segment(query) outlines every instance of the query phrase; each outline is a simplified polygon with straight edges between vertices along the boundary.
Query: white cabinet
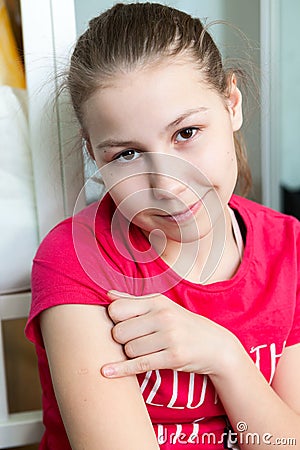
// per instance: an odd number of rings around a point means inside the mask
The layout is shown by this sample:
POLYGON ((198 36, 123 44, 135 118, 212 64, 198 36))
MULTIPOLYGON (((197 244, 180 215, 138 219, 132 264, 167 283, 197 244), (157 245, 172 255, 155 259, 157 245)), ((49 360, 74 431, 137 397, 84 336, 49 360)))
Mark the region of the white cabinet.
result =
MULTIPOLYGON (((6 377, 4 364, 3 343, 1 329, 0 327, 0 449, 6 449, 11 447, 25 445, 35 443, 40 441, 43 432, 42 415, 42 411, 33 411, 10 414, 8 408, 8 404, 6 390, 6 377)), ((0 325, 2 321, 26 317, 28 314, 30 299, 30 292, 18 294, 0 295, 0 325)), ((24 386, 24 389, 30 389, 30 386, 24 386)))

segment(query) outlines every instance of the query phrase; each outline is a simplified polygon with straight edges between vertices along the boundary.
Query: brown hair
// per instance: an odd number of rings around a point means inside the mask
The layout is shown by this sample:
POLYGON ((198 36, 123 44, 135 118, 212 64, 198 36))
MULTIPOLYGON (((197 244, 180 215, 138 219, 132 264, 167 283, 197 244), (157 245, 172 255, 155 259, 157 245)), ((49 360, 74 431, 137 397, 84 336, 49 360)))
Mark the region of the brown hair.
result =
MULTIPOLYGON (((205 82, 225 99, 228 95, 228 81, 234 73, 241 73, 240 68, 236 71, 232 69, 225 70, 220 53, 211 36, 198 18, 194 18, 183 12, 170 7, 154 3, 146 3, 124 4, 119 3, 99 16, 91 20, 88 29, 78 40, 72 56, 67 81, 67 86, 70 93, 75 113, 84 131, 83 105, 96 90, 104 86, 116 73, 125 72, 157 62, 163 58, 183 54, 196 64, 201 72, 205 82)), ((251 175, 246 156, 245 146, 239 132, 234 134, 234 139, 238 164, 240 189, 242 194, 246 194, 251 186, 251 175)))

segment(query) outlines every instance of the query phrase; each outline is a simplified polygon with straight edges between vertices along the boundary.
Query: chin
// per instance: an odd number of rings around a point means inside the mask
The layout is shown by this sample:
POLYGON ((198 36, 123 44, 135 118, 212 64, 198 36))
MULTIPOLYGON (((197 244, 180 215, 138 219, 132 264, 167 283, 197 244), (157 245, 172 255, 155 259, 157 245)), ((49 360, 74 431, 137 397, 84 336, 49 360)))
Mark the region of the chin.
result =
POLYGON ((165 235, 168 241, 171 241, 183 244, 189 244, 195 242, 195 243, 204 238, 211 232, 211 228, 210 228, 206 230, 204 229, 201 230, 197 229, 198 230, 192 229, 178 229, 171 232, 168 230, 161 230, 165 235))

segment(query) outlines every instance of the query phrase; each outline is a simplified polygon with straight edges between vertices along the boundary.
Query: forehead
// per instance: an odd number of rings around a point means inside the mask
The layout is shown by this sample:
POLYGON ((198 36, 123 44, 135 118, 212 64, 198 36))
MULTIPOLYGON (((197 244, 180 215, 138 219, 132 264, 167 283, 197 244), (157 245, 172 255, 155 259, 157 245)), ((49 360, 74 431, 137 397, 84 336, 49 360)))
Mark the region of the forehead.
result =
POLYGON ((99 89, 88 99, 83 108, 84 120, 88 133, 99 127, 107 130, 114 127, 120 129, 134 122, 143 126, 147 126, 147 121, 156 119, 159 124, 162 120, 168 122, 174 115, 179 114, 184 110, 200 108, 210 108, 221 104, 221 97, 203 80, 203 76, 197 67, 189 61, 183 60, 176 61, 163 64, 159 64, 144 68, 138 68, 134 70, 117 74, 110 79, 106 87, 99 89))

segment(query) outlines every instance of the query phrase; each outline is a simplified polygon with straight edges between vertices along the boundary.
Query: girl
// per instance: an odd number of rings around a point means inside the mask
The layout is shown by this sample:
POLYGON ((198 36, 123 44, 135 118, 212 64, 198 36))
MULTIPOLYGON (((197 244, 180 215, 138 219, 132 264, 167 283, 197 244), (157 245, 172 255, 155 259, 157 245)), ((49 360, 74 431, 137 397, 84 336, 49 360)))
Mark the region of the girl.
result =
POLYGON ((300 442, 300 390, 298 376, 300 368, 300 305, 298 287, 299 224, 296 220, 233 194, 238 175, 249 181, 243 151, 235 136, 242 124, 242 100, 235 71, 224 69, 219 51, 200 21, 167 6, 146 3, 115 6, 90 22, 89 29, 79 39, 73 54, 67 84, 87 148, 100 169, 108 192, 104 198, 56 226, 43 241, 34 260, 32 279, 32 307, 26 330, 27 336, 36 344, 43 392, 45 434, 40 448, 55 450, 79 449, 140 450, 195 448, 214 449, 239 445, 241 449, 260 449, 283 444, 288 450, 300 442))

